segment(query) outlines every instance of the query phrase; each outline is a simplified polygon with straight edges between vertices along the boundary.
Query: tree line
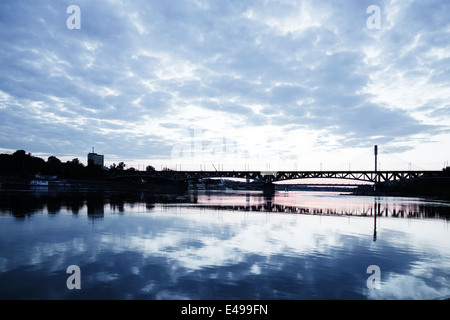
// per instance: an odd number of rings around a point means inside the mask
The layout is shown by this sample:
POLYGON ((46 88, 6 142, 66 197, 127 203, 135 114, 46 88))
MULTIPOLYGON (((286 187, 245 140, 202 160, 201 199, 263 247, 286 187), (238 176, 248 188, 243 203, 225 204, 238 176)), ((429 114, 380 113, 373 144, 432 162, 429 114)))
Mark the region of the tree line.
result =
MULTIPOLYGON (((115 163, 108 168, 90 163, 86 166, 77 158, 64 162, 54 156, 49 156, 47 160, 32 155, 24 150, 18 150, 11 154, 0 154, 0 175, 5 176, 11 176, 23 178, 32 178, 37 174, 53 176, 66 179, 104 179, 110 172, 123 171, 137 171, 132 167, 128 168, 124 162, 120 162, 116 165, 115 163)), ((155 171, 154 166, 147 166, 146 171, 155 171)))

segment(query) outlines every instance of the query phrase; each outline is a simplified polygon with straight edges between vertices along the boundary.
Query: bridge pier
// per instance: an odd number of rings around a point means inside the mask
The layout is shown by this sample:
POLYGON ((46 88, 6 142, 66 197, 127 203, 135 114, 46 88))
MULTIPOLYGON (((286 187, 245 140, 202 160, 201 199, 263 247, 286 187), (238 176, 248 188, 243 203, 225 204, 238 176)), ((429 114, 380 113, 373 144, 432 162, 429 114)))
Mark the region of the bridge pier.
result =
POLYGON ((266 196, 270 196, 274 194, 275 192, 275 185, 271 182, 265 182, 263 185, 263 194, 266 196))
POLYGON ((373 186, 373 190, 374 192, 379 191, 379 184, 381 184, 377 181, 376 181, 373 186))

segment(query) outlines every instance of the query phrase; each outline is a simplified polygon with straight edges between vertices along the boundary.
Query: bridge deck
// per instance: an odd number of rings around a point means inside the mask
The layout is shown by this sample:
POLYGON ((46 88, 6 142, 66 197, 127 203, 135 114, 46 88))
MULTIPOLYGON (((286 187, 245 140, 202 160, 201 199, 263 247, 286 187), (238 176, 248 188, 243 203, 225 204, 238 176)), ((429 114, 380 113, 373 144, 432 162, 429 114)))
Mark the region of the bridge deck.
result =
POLYGON ((419 178, 427 178, 450 177, 450 172, 442 170, 440 171, 434 170, 412 171, 407 171, 153 171, 149 172, 135 171, 112 174, 110 178, 114 179, 126 177, 137 177, 160 178, 178 181, 209 178, 237 178, 259 180, 268 183, 287 180, 319 178, 332 179, 346 179, 370 182, 381 182, 394 181, 419 178))

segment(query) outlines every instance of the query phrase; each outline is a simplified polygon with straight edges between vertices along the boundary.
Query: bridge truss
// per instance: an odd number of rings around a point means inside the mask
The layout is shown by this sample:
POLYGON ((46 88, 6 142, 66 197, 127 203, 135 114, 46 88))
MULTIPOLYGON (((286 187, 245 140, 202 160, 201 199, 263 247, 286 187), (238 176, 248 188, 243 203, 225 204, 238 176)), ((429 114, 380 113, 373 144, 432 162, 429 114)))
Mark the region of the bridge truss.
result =
POLYGON ((255 180, 267 183, 271 183, 281 181, 301 179, 315 179, 319 178, 328 179, 343 179, 361 181, 372 183, 389 182, 422 178, 437 178, 450 177, 450 172, 446 171, 433 171, 429 170, 419 171, 175 171, 169 170, 167 171, 152 171, 148 172, 136 171, 117 172, 110 175, 110 179, 117 179, 129 177, 154 178, 165 179, 176 181, 182 181, 203 179, 210 178, 237 178, 255 180))

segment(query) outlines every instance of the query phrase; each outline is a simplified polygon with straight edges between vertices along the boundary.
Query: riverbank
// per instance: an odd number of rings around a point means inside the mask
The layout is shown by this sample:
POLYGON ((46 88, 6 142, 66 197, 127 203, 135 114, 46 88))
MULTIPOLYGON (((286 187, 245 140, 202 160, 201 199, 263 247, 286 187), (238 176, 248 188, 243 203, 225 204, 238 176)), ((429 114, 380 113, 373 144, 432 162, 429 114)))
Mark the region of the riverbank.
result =
POLYGON ((97 180, 40 180, 41 183, 31 184, 32 181, 37 181, 34 179, 27 179, 16 177, 0 177, 0 189, 7 190, 54 190, 63 191, 65 190, 73 192, 108 191, 120 192, 137 191, 139 190, 156 193, 178 193, 186 188, 183 184, 169 181, 159 182, 147 182, 143 183, 134 181, 119 181, 97 180))
MULTIPOLYGON (((74 192, 81 191, 85 192, 94 191, 109 191, 118 192, 139 191, 139 190, 157 194, 177 194, 188 190, 188 184, 185 182, 180 182, 164 180, 152 181, 120 180, 122 181, 98 180, 55 180, 47 185, 30 185, 30 182, 34 180, 15 177, 0 177, 0 189, 11 189, 15 190, 24 189, 33 189, 66 190, 74 192)), ((450 201, 450 178, 431 178, 429 179, 420 179, 400 181, 393 183, 379 183, 375 191, 372 185, 364 185, 354 188, 327 189, 327 191, 348 191, 355 195, 370 196, 390 196, 413 197, 423 197, 450 201)), ((309 188, 304 191, 324 191, 323 188, 309 188)), ((275 190, 286 190, 284 186, 276 186, 275 190)), ((207 188, 207 190, 216 190, 213 188, 207 188)), ((295 187, 291 190, 297 190, 295 187)))

